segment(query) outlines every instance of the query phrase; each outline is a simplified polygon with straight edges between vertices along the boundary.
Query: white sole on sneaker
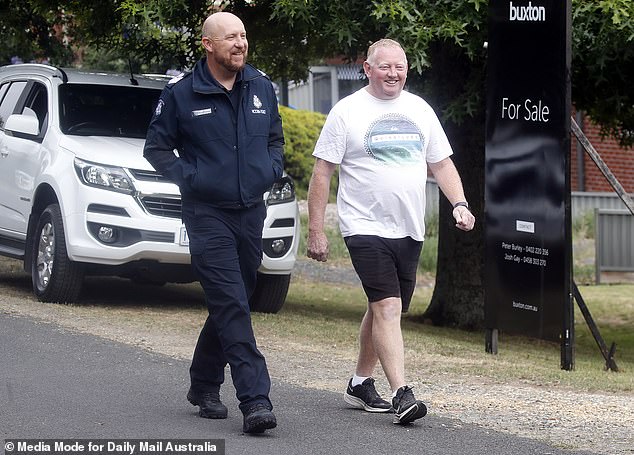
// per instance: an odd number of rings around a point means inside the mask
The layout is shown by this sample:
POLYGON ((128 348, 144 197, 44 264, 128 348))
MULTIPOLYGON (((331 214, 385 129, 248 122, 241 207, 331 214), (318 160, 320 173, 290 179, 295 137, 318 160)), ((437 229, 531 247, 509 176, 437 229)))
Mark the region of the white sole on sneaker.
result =
POLYGON ((353 407, 358 409, 362 409, 368 412, 377 413, 386 413, 391 411, 391 408, 380 408, 372 407, 359 398, 350 395, 346 392, 344 392, 344 401, 353 407))
POLYGON ((407 424, 417 419, 421 418, 425 416, 427 412, 426 406, 422 403, 414 403, 414 404, 399 414, 395 413, 393 420, 393 423, 403 425, 407 424))

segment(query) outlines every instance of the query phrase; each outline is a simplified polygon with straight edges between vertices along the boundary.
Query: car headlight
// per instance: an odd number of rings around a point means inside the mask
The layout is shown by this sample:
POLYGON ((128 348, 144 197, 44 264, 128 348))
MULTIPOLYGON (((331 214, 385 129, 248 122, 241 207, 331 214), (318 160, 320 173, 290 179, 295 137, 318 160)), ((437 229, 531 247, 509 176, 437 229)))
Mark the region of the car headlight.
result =
POLYGON ((266 200, 267 205, 271 205, 289 202, 294 200, 295 198, 294 182, 290 176, 285 176, 275 182, 272 187, 270 191, 266 200))
POLYGON ((96 163, 87 162, 75 157, 74 163, 76 172, 83 183, 89 186, 97 187, 126 194, 133 194, 135 191, 134 185, 126 173, 123 168, 104 165, 96 163))

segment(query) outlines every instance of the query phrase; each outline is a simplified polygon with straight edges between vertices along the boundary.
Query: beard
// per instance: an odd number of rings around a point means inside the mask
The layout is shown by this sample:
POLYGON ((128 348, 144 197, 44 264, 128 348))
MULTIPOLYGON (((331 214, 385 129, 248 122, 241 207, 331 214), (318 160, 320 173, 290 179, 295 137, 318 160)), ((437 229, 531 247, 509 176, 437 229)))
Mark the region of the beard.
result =
POLYGON ((214 53, 213 57, 217 64, 218 64, 224 68, 228 71, 236 73, 240 71, 246 64, 248 55, 248 51, 245 49, 242 53, 242 60, 239 64, 232 60, 232 56, 237 55, 237 54, 230 53, 228 56, 220 56, 214 53))

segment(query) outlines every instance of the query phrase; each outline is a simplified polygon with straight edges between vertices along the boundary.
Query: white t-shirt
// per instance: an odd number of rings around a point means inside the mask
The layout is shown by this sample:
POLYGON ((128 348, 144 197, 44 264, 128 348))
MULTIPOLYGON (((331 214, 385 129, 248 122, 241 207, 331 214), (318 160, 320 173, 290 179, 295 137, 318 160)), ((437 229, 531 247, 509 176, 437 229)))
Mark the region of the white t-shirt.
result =
POLYGON ((374 235, 386 238, 397 238, 410 237, 419 241, 424 240, 425 228, 424 220, 427 162, 438 162, 452 155, 451 146, 434 111, 422 98, 405 91, 395 100, 381 100, 372 95, 364 87, 339 101, 329 113, 312 155, 340 166, 337 201, 340 229, 343 236, 358 235, 374 235))

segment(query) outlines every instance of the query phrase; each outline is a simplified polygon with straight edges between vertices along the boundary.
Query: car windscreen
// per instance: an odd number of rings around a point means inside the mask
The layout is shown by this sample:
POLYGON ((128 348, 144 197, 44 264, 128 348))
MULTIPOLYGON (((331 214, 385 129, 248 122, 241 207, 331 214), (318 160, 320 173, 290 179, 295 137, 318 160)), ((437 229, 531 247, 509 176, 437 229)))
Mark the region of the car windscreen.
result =
POLYGON ((64 134, 87 136, 108 136, 138 138, 145 138, 148 126, 161 93, 160 89, 131 86, 111 86, 91 84, 64 84, 59 87, 60 103, 60 128, 64 134))

